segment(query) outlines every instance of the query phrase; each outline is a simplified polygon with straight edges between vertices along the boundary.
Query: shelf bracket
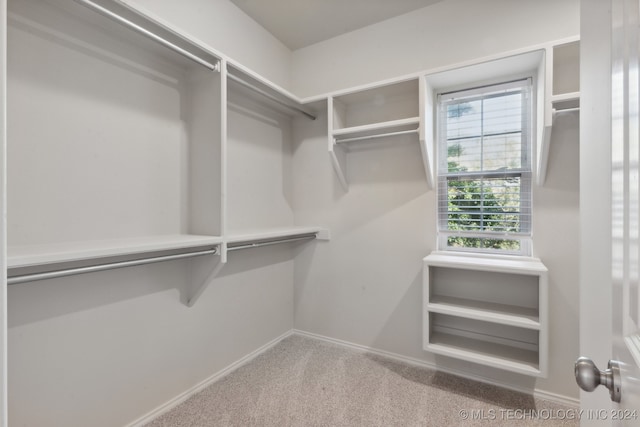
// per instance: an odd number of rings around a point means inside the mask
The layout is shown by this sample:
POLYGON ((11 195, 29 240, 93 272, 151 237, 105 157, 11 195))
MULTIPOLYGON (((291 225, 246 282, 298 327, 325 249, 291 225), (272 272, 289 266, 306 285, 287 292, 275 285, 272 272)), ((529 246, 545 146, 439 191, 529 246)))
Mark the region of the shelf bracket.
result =
POLYGON ((187 287, 189 287, 186 298, 186 306, 193 307, 197 301, 202 295, 210 284, 217 276, 222 269, 226 262, 226 254, 227 250, 226 243, 221 243, 219 252, 214 255, 191 260, 189 264, 190 280, 187 287))
POLYGON ((345 191, 349 192, 349 185, 346 176, 346 152, 343 147, 334 144, 330 152, 330 156, 335 172, 340 183, 345 191))
POLYGON ((541 139, 541 144, 539 148, 540 152, 538 157, 537 178, 537 186, 543 186, 545 182, 547 173, 548 160, 549 156, 551 135, 552 131, 552 126, 545 126, 543 129, 543 133, 541 139))

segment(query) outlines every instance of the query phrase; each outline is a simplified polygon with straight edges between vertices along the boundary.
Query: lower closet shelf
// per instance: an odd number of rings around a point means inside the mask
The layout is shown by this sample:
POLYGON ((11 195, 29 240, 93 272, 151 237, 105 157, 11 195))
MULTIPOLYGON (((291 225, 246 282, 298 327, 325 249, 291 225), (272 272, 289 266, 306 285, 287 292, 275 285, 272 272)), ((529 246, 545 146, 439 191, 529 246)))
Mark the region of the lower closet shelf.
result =
POLYGON ((442 296, 432 296, 427 306, 429 312, 453 315, 477 320, 486 321, 532 329, 540 329, 538 310, 535 309, 504 304, 480 301, 468 299, 442 296))
POLYGON ((117 239, 71 242, 64 242, 52 244, 11 246, 8 247, 8 269, 48 265, 113 257, 135 255, 155 252, 179 250, 212 246, 222 243, 222 238, 218 236, 186 235, 176 234, 117 239))
POLYGON ((537 352, 460 336, 443 333, 433 333, 426 347, 431 352, 510 371, 525 374, 538 376, 541 372, 539 368, 537 352))

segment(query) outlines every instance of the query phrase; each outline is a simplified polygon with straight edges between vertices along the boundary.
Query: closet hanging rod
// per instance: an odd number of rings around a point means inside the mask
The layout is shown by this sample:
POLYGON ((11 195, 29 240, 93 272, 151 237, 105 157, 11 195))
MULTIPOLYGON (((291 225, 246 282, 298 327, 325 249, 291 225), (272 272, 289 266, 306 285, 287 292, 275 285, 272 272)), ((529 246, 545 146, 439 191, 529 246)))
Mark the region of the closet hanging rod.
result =
POLYGON ((228 77, 232 80, 248 88, 278 104, 286 108, 304 115, 312 120, 316 120, 316 116, 309 112, 304 109, 290 105, 267 92, 244 80, 228 72, 228 77))
POLYGON ((340 139, 336 138, 335 141, 337 143, 352 142, 356 141, 372 139, 409 134, 418 133, 420 129, 415 129, 411 130, 401 131, 365 136, 348 138, 340 139))
POLYGON ((580 111, 580 107, 575 107, 571 108, 559 109, 554 109, 553 112, 556 113, 571 112, 580 111))
POLYGON ((167 40, 166 39, 115 13, 89 0, 75 0, 103 15, 149 38, 157 42, 183 56, 205 67, 211 71, 219 71, 220 63, 212 64, 206 60, 199 57, 167 40))
POLYGON ((108 270, 141 265, 160 262, 187 258, 199 256, 218 254, 218 246, 211 249, 194 252, 185 253, 173 255, 167 255, 127 261, 123 261, 101 264, 90 266, 63 269, 40 273, 28 274, 8 277, 7 284, 11 285, 35 281, 62 277, 108 270))
POLYGON ((307 234, 299 235, 286 238, 267 240, 260 240, 253 243, 242 242, 232 243, 227 244, 227 251, 231 251, 251 248, 255 248, 265 246, 283 243, 287 243, 305 240, 316 239, 317 237, 317 233, 311 233, 307 234))

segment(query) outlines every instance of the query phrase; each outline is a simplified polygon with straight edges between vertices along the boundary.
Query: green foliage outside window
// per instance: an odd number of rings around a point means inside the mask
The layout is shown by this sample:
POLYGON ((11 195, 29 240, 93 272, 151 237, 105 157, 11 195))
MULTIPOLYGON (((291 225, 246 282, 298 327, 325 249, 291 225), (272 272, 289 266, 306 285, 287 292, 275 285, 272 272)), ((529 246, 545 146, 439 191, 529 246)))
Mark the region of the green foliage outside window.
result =
MULTIPOLYGON (((510 181, 512 191, 502 191, 496 194, 491 187, 485 184, 486 180, 470 178, 468 179, 448 180, 448 231, 497 231, 509 233, 515 233, 520 231, 520 225, 518 209, 519 201, 519 178, 503 178, 499 179, 510 181)), ((516 240, 457 236, 449 236, 447 240, 448 247, 481 248, 512 251, 520 249, 520 242, 516 240)), ((448 158, 461 157, 463 149, 459 144, 455 144, 448 147, 448 158)), ((465 172, 467 168, 460 166, 457 162, 448 160, 448 171, 465 172)))

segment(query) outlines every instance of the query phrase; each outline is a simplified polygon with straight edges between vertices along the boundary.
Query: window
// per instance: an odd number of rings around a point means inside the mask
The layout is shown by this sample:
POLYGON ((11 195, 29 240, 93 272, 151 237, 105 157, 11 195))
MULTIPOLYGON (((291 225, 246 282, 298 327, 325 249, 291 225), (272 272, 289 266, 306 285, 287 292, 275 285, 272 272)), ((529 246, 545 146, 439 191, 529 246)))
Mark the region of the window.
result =
POLYGON ((439 249, 511 254, 530 255, 531 243, 531 79, 516 81, 455 92, 439 94, 438 181, 438 203, 439 249))

